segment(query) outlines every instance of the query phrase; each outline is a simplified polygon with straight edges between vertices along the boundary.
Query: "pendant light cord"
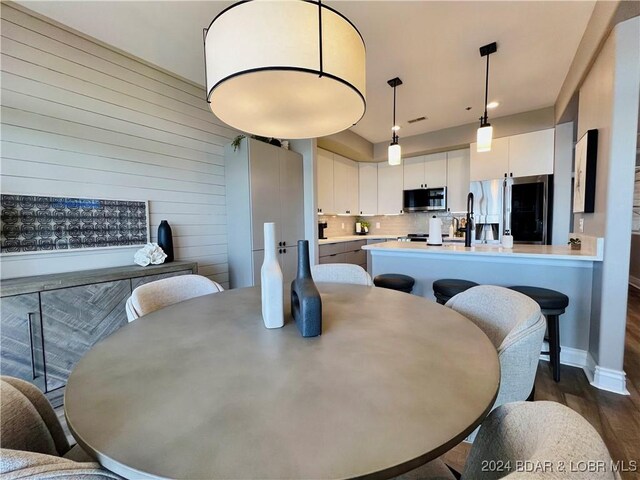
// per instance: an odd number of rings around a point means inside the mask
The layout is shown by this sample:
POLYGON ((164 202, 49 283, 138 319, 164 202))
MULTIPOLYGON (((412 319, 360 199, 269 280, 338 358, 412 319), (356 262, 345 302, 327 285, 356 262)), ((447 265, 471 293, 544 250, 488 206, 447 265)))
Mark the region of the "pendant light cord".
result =
POLYGON ((488 120, 488 114, 487 110, 488 96, 489 74, 489 60, 490 54, 486 54, 487 60, 486 70, 485 91, 484 114, 484 116, 481 123, 483 125, 487 124, 488 120))
POLYGON ((393 91, 393 113, 392 138, 392 142, 397 143, 398 137, 397 133, 395 129, 396 123, 396 88, 397 88, 394 84, 393 91))

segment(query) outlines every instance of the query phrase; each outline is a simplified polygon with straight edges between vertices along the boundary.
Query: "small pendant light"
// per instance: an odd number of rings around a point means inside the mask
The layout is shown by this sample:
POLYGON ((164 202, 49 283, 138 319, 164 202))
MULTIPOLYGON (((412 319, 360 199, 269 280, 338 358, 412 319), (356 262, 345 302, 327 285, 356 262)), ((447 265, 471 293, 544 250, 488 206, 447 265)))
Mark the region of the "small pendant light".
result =
POLYGON ((480 117, 480 127, 477 131, 477 152, 487 152, 491 150, 491 146, 493 133, 493 128, 488 121, 487 105, 488 101, 489 71, 489 56, 497 51, 497 43, 493 41, 493 43, 480 47, 480 53, 481 57, 486 56, 487 60, 486 67, 485 90, 484 113, 483 117, 480 117))
POLYGON ((401 147, 398 142, 399 138, 397 132, 400 128, 396 122, 396 87, 403 84, 400 78, 396 77, 387 82, 393 89, 393 115, 392 138, 391 143, 388 148, 388 161, 389 165, 401 165, 401 147))

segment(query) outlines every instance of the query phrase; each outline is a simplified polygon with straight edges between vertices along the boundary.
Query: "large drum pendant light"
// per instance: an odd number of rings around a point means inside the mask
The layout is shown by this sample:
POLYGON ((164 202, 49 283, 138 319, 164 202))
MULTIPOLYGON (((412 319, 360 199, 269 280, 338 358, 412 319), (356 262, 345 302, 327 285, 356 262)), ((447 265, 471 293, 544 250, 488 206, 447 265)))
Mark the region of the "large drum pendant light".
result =
POLYGON ((216 16, 204 34, 207 99, 214 114, 227 124, 239 130, 260 136, 291 139, 321 137, 347 129, 359 121, 365 113, 365 46, 361 35, 352 23, 338 12, 320 2, 300 0, 292 1, 251 0, 234 4, 216 16))

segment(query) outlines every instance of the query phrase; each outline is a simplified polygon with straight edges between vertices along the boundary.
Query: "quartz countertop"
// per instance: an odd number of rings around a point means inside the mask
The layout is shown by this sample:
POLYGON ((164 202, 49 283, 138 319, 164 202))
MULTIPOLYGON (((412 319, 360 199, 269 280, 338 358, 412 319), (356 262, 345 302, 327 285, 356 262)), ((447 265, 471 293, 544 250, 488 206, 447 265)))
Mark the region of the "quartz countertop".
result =
POLYGON ((395 235, 371 234, 364 235, 351 235, 332 237, 325 239, 321 239, 318 241, 319 245, 344 242, 364 240, 373 239, 397 239, 400 235, 395 235))
POLYGON ((582 250, 573 250, 567 245, 540 245, 516 244, 511 250, 498 245, 489 245, 479 244, 468 247, 458 244, 445 244, 441 246, 432 246, 416 242, 388 242, 363 246, 362 249, 389 254, 396 252, 402 254, 411 254, 418 253, 439 255, 474 256, 514 257, 527 258, 536 258, 550 260, 603 261, 603 243, 604 239, 598 238, 591 248, 583 246, 582 250))

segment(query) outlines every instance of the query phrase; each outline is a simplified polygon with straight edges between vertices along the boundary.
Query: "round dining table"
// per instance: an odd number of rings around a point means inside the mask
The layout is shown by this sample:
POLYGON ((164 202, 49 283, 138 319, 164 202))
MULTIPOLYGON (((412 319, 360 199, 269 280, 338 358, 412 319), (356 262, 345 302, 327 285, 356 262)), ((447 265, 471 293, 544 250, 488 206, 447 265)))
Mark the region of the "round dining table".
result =
POLYGON ((265 329, 261 314, 260 287, 230 290, 185 301, 141 317, 96 345, 78 363, 67 382, 64 407, 69 429, 80 445, 106 468, 127 478, 250 479, 297 479, 390 478, 416 468, 451 449, 477 427, 491 409, 499 388, 500 370, 496 350, 486 335, 466 317, 424 298, 382 288, 342 284, 317 283, 322 299, 322 335, 303 339, 287 311, 283 329, 265 329))

